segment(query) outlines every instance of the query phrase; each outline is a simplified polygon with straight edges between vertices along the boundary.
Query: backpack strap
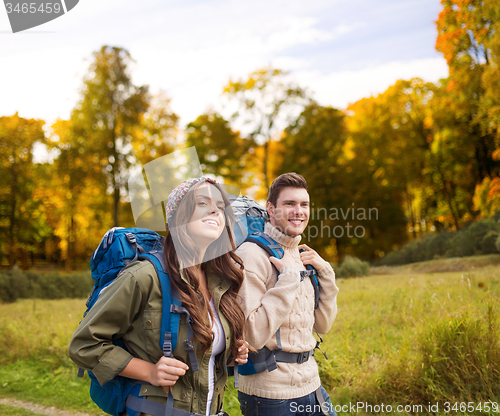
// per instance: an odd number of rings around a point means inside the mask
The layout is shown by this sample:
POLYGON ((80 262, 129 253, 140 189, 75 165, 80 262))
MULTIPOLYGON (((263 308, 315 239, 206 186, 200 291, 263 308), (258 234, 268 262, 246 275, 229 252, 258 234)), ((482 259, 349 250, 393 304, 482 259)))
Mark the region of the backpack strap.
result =
MULTIPOLYGON (((306 270, 307 271, 302 271, 300 272, 301 276, 301 280, 303 280, 305 276, 309 276, 310 279, 314 289, 315 297, 315 307, 313 308, 317 309, 319 305, 319 281, 317 277, 317 273, 315 268, 312 265, 308 264, 306 266, 305 264, 306 270)), ((299 252, 303 252, 306 251, 303 247, 299 252)))
MULTIPOLYGON (((140 260, 148 260, 153 264, 160 280, 162 292, 162 314, 160 338, 160 345, 165 357, 174 358, 173 352, 176 346, 180 320, 180 313, 186 313, 187 317, 186 320, 188 328, 188 337, 184 342, 186 351, 188 351, 191 367, 194 371, 198 371, 199 369, 192 341, 194 335, 192 330, 190 313, 182 306, 181 302, 173 293, 165 261, 161 251, 152 251, 149 253, 143 253, 137 258, 140 260)), ((170 416, 174 414, 174 410, 173 406, 174 400, 171 390, 169 390, 167 401, 162 410, 163 416, 170 416)), ((130 394, 127 399, 128 406, 138 406, 137 400, 140 400, 142 406, 147 406, 148 402, 146 398, 138 399, 130 394)))
MULTIPOLYGON (((132 395, 129 395, 126 402, 129 409, 133 411, 137 414, 146 414, 154 416, 206 416, 196 413, 190 412, 183 410, 175 408, 170 409, 167 414, 166 412, 165 405, 148 399, 142 398, 137 397, 132 395)), ((228 414, 221 409, 219 413, 214 416, 223 416, 228 414)))
POLYGON ((173 352, 176 346, 180 320, 180 314, 186 314, 186 320, 188 331, 188 336, 184 343, 185 349, 189 355, 191 367, 193 371, 198 371, 199 368, 192 340, 194 336, 191 324, 192 320, 190 315, 187 309, 183 307, 181 301, 173 294, 162 251, 154 251, 147 254, 141 254, 138 259, 144 259, 150 261, 155 268, 160 279, 162 290, 162 302, 163 300, 160 345, 166 357, 173 358, 173 352))
POLYGON ((189 312, 185 307, 180 306, 176 304, 171 304, 170 308, 170 312, 178 316, 182 313, 186 314, 186 321, 188 332, 188 336, 184 343, 185 349, 188 353, 190 359, 191 367, 194 371, 198 371, 199 369, 197 360, 194 349, 193 341, 194 335, 191 323, 193 322, 189 312))
POLYGON ((252 242, 256 244, 264 250, 271 256, 281 259, 284 255, 284 251, 280 244, 278 243, 268 235, 262 232, 257 232, 247 236, 244 242, 252 242))
MULTIPOLYGON (((134 250, 135 255, 132 259, 125 261, 126 265, 132 263, 138 259, 139 255, 139 252, 142 256, 146 253, 145 251, 137 242, 136 236, 132 233, 126 233, 125 236, 130 245, 134 250)), ((166 266, 165 269, 163 270, 166 270, 166 266)), ((112 233, 111 236, 112 238, 112 233)))

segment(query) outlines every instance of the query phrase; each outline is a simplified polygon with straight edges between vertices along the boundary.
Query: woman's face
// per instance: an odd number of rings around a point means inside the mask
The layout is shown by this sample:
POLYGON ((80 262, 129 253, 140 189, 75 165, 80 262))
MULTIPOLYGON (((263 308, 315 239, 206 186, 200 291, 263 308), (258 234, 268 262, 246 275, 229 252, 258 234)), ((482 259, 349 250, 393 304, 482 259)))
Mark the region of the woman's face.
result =
POLYGON ((220 237, 225 226, 225 216, 224 214, 225 204, 220 191, 215 186, 205 183, 194 190, 195 207, 187 226, 187 231, 196 243, 205 248, 218 238, 220 237))

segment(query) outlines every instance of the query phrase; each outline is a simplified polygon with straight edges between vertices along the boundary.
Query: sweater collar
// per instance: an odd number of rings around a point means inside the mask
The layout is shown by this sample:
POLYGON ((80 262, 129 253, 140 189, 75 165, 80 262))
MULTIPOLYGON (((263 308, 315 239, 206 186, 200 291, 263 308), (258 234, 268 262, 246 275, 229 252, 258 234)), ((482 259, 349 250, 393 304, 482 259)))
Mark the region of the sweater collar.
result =
POLYGON ((292 249, 298 247, 301 239, 301 235, 294 237, 285 234, 272 225, 267 221, 264 228, 264 232, 281 245, 287 248, 292 249))

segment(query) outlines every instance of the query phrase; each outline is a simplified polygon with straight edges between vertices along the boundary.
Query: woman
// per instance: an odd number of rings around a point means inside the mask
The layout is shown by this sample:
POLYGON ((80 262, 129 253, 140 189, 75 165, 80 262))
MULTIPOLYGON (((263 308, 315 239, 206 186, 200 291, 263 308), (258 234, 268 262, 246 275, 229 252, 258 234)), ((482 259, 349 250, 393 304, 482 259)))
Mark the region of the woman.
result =
POLYGON ((164 255, 173 289, 189 313, 194 336, 193 343, 198 370, 193 372, 191 358, 181 342, 189 337, 185 314, 181 315, 178 337, 179 342, 174 351, 174 358, 164 357, 159 345, 162 303, 160 283, 153 266, 147 261, 131 263, 102 294, 77 329, 70 343, 70 356, 76 364, 92 371, 101 385, 119 375, 144 382, 140 394, 153 401, 166 404, 169 388, 174 400, 173 407, 189 414, 213 415, 221 411, 227 374, 226 365, 231 354, 239 364, 247 361, 248 349, 244 339, 244 316, 237 297, 243 278, 241 259, 234 254, 231 228, 234 220, 229 200, 219 185, 209 178, 196 178, 184 182, 170 193, 166 209, 167 225, 169 233, 164 243, 164 255), (112 339, 123 338, 126 350, 113 344, 112 339))

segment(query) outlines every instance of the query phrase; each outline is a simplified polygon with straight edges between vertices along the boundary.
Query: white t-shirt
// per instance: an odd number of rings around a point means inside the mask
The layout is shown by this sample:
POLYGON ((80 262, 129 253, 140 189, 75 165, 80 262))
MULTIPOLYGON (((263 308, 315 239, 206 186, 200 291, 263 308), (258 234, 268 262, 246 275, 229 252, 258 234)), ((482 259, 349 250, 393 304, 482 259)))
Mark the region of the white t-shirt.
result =
POLYGON ((216 310, 212 299, 211 298, 210 305, 216 322, 212 322, 213 340, 212 351, 209 363, 209 373, 208 377, 209 383, 209 390, 207 398, 207 406, 206 415, 210 415, 210 410, 213 397, 215 380, 214 379, 215 357, 219 354, 223 352, 225 348, 225 337, 224 330, 222 326, 221 322, 216 310))

